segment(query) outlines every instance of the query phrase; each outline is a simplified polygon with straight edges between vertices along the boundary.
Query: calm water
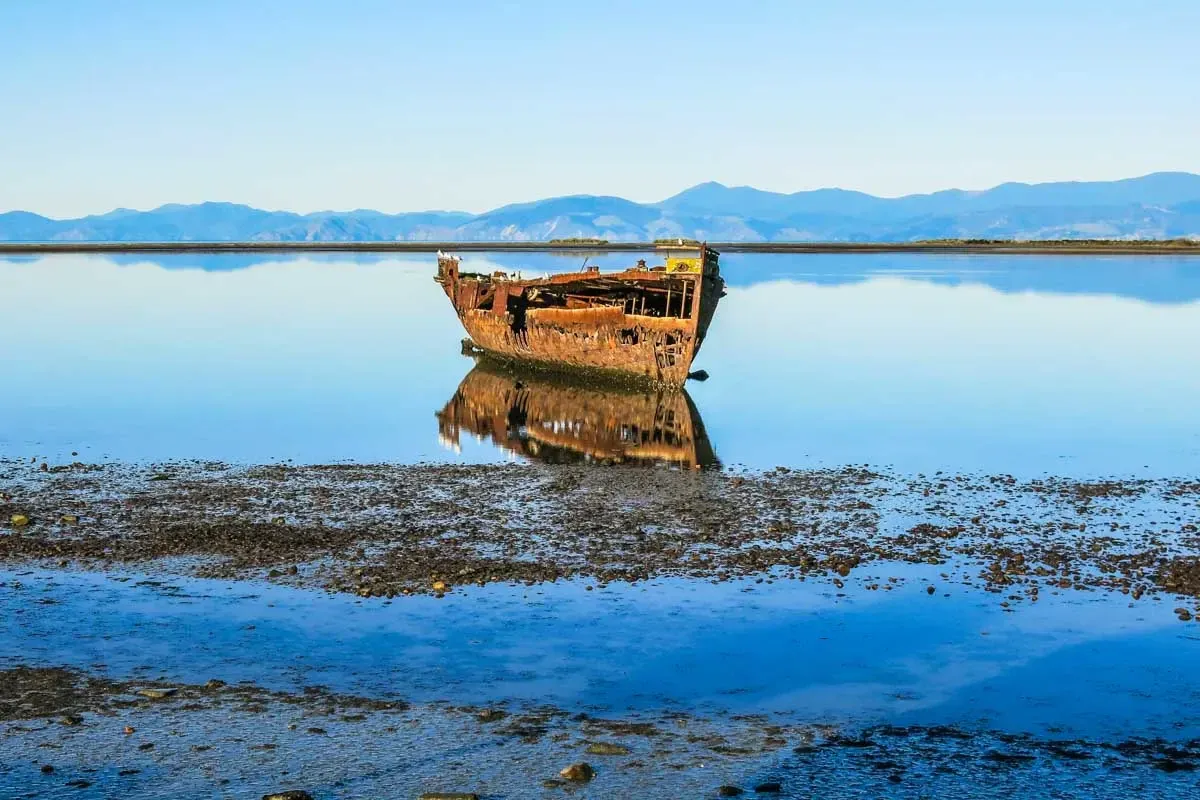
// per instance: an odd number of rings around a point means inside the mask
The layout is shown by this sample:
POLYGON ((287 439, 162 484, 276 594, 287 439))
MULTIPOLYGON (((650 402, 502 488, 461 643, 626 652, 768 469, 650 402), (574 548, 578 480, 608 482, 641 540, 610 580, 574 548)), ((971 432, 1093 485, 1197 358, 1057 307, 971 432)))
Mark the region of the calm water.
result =
MULTIPOLYGON (((715 460, 727 466, 771 467, 863 463, 909 471, 959 470, 1080 475, 1196 474, 1200 460, 1200 261, 1179 257, 1044 257, 892 255, 726 255, 721 260, 729 287, 696 365, 712 374, 707 383, 689 383, 688 393, 715 460)), ((333 256, 66 256, 0 260, 1 338, 0 455, 65 459, 155 460, 197 458, 237 461, 489 461, 531 452, 462 433, 455 448, 440 435, 438 415, 453 398, 474 364, 459 353, 463 331, 433 276, 434 258, 333 256)), ((469 255, 465 269, 522 268, 526 275, 576 268, 580 256, 469 255)), ((636 255, 616 254, 597 259, 605 269, 628 266, 636 255)))
MULTIPOLYGON (((1131 605, 1121 595, 1053 596, 1009 614, 987 593, 954 588, 952 598, 929 598, 918 582, 893 592, 853 592, 843 597, 830 584, 738 581, 720 584, 672 579, 589 592, 574 581, 533 587, 488 586, 438 599, 417 596, 389 605, 268 585, 135 575, 120 583, 111 576, 0 570, 0 580, 23 588, 0 595, 0 665, 37 663, 87 668, 98 663, 115 678, 145 673, 198 684, 214 676, 293 692, 313 683, 367 696, 480 703, 502 699, 613 713, 670 708, 707 714, 766 713, 800 721, 842 724, 938 724, 1106 739, 1194 736, 1200 728, 1200 691, 1189 677, 1197 667, 1197 634, 1164 610, 1131 605)), ((893 566, 890 573, 937 580, 937 568, 893 566)))

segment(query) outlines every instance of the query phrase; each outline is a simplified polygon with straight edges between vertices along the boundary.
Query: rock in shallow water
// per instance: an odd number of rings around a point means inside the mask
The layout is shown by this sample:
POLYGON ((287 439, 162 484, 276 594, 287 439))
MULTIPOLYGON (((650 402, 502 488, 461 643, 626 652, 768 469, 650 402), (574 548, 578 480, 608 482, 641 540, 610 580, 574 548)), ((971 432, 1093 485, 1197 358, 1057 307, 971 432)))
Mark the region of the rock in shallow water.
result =
POLYGON ((587 762, 581 762, 568 766, 560 771, 560 775, 567 780, 575 782, 585 782, 589 781, 595 777, 595 771, 587 762))
POLYGON ((301 790, 287 790, 281 792, 264 795, 261 800, 313 800, 312 795, 305 791, 301 790))
POLYGON ((630 748, 623 745, 605 742, 597 742, 589 745, 586 749, 587 753, 595 755, 627 755, 631 752, 630 748))
POLYGON ((480 711, 477 715, 477 720, 483 723, 496 721, 502 719, 507 716, 507 712, 500 709, 488 708, 480 711))

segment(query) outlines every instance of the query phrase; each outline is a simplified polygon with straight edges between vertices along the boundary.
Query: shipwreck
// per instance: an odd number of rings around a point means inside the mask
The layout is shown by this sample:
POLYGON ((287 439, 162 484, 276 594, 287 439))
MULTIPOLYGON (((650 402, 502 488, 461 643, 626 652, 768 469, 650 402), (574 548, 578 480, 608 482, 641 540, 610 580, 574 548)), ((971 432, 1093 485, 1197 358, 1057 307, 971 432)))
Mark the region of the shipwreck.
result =
POLYGON ((580 271, 529 279, 497 270, 489 275, 461 271, 461 259, 439 252, 437 279, 451 301, 474 347, 498 359, 522 361, 541 368, 582 370, 673 387, 682 386, 706 334, 720 298, 724 295, 724 281, 720 276, 718 252, 704 244, 660 248, 665 263, 650 267, 642 259, 632 268, 619 272, 601 273, 598 267, 585 264, 580 271))
POLYGON ((664 387, 641 390, 631 387, 572 382, 564 375, 507 368, 491 359, 481 358, 437 416, 441 444, 458 452, 463 433, 488 441, 509 453, 532 460, 558 464, 584 463, 674 467, 684 470, 720 466, 698 412, 687 391, 664 387))

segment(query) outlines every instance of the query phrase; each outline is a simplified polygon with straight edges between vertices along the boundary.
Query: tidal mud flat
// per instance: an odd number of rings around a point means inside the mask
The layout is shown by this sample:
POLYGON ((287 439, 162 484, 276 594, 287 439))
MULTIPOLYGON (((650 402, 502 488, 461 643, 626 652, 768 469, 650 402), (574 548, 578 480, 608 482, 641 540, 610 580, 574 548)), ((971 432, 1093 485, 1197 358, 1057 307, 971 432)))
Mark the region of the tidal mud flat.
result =
POLYGON ((849 579, 869 590, 887 590, 902 578, 887 574, 892 564, 941 565, 941 584, 979 585, 1013 603, 1035 600, 1044 592, 1107 589, 1139 599, 1177 596, 1185 605, 1173 613, 1192 619, 1200 591, 1200 481, 1185 479, 1019 481, 1011 476, 944 475, 907 477, 856 468, 742 474, 582 467, 341 465, 236 467, 215 463, 62 465, 0 461, 0 517, 4 522, 0 561, 83 568, 152 563, 155 569, 209 577, 245 577, 373 597, 444 592, 497 582, 541 583, 567 579, 637 582, 660 577, 724 580, 750 576, 769 580, 823 578, 841 589, 849 579))
POLYGON ((912 796, 1183 796, 1200 786, 1200 626, 1194 620, 1200 595, 1200 484, 1184 479, 1078 481, 970 475, 903 476, 861 468, 751 473, 542 466, 232 466, 218 463, 64 464, 0 461, 0 786, 5 796, 242 797, 296 789, 317 798, 465 793, 486 797, 734 796, 912 796), (559 772, 582 761, 595 773, 578 782, 559 772))
POLYGON ((315 687, 298 694, 271 692, 249 683, 230 686, 216 679, 197 686, 147 681, 115 682, 58 669, 15 669, 0 673, 0 729, 6 752, 0 783, 14 797, 88 796, 161 797, 166 786, 174 797, 329 797, 408 796, 439 800, 465 800, 472 797, 577 797, 880 796, 905 797, 960 796, 982 783, 992 795, 1182 797, 1193 789, 1200 740, 1178 743, 1155 740, 1094 741, 966 731, 946 726, 877 726, 846 733, 828 725, 790 726, 751 716, 713 721, 678 712, 615 721, 549 707, 509 711, 494 707, 421 706, 330 693, 315 687), (316 793, 285 786, 322 786, 316 793))

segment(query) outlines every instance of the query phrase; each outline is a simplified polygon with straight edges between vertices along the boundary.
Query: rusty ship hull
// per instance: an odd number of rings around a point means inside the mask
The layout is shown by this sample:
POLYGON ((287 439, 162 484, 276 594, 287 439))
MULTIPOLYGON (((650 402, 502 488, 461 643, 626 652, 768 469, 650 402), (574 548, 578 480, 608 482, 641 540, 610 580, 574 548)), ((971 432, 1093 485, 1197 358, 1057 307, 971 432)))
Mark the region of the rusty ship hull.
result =
POLYGON ((439 254, 437 280, 443 287, 473 345, 496 358, 518 361, 544 368, 580 370, 677 387, 684 384, 724 290, 715 251, 703 245, 686 251, 667 251, 665 264, 648 268, 643 261, 630 270, 602 274, 596 267, 529 280, 499 272, 489 275, 461 272, 459 259, 439 254))

